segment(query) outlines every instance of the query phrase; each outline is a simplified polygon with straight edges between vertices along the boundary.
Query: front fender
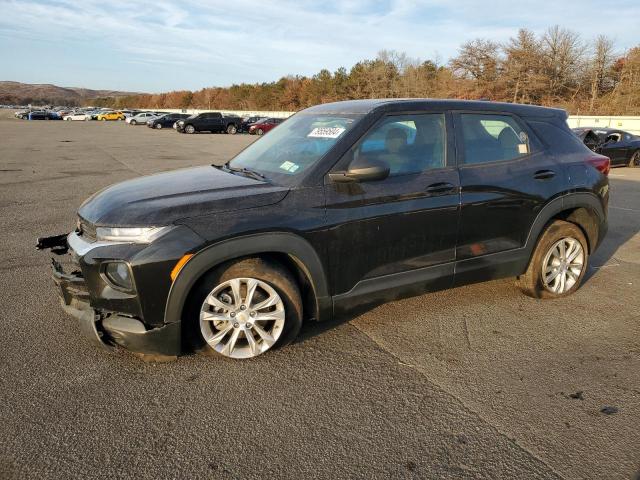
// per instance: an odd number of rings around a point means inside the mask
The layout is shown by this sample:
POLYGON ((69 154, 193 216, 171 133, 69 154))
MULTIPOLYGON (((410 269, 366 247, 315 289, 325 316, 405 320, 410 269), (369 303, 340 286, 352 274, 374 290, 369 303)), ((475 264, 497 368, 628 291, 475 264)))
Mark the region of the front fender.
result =
POLYGON ((181 269, 170 289, 165 310, 165 323, 181 322, 182 313, 189 293, 196 282, 208 271, 213 267, 234 258, 263 253, 282 253, 291 256, 304 272, 312 286, 316 302, 316 312, 318 320, 329 314, 331 310, 331 303, 326 275, 323 265, 317 253, 310 243, 301 237, 292 233, 282 232, 253 234, 220 242, 207 247, 195 254, 181 269))

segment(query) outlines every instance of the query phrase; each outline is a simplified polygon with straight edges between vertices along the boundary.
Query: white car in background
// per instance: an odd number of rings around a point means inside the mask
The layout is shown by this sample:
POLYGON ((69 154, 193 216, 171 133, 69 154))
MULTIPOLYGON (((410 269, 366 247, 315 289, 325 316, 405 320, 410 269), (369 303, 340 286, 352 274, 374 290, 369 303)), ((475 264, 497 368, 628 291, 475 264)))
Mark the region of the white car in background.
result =
POLYGON ((74 113, 68 114, 61 117, 66 121, 87 121, 91 120, 91 115, 90 115, 86 113, 81 113, 78 112, 74 113))
POLYGON ((125 122, 131 125, 146 125, 147 122, 156 118, 160 115, 152 112, 141 112, 134 116, 125 119, 125 122))

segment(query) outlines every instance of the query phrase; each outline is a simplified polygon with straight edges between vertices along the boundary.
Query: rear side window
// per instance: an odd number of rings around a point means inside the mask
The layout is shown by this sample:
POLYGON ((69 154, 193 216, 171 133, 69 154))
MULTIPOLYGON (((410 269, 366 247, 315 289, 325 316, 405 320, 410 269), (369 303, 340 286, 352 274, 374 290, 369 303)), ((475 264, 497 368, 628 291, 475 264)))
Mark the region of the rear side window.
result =
POLYGON ((479 114, 460 114, 460 121, 462 129, 463 153, 463 164, 476 164, 489 162, 513 160, 529 154, 530 150, 528 135, 513 118, 507 115, 479 114))

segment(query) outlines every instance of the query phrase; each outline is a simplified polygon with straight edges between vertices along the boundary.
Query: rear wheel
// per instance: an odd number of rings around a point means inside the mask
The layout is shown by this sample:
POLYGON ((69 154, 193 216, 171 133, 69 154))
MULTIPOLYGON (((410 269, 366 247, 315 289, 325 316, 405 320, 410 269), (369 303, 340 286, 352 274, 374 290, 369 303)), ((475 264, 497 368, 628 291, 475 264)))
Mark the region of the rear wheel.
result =
POLYGON ((186 334, 192 348, 202 353, 217 354, 236 359, 252 358, 272 349, 288 344, 298 335, 302 322, 302 301, 296 281, 288 271, 276 263, 259 258, 249 258, 238 262, 224 264, 210 272, 197 284, 188 301, 186 318, 189 323, 186 334))
POLYGON ((565 221, 557 220, 550 224, 541 237, 532 256, 527 271, 517 279, 519 286, 526 295, 536 298, 558 298, 572 294, 579 288, 588 266, 588 245, 582 230, 576 225, 565 221))
POLYGON ((640 167, 640 150, 636 150, 632 155, 629 162, 628 166, 632 168, 636 168, 640 167))

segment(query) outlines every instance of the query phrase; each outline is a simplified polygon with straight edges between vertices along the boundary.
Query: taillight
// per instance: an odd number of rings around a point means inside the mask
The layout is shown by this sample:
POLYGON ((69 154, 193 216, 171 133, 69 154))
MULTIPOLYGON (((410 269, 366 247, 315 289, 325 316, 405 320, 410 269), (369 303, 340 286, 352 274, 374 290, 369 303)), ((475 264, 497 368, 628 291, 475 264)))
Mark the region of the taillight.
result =
POLYGON ((595 167, 599 171, 604 175, 608 175, 610 170, 610 160, 607 156, 598 155, 587 158, 587 162, 595 167))

